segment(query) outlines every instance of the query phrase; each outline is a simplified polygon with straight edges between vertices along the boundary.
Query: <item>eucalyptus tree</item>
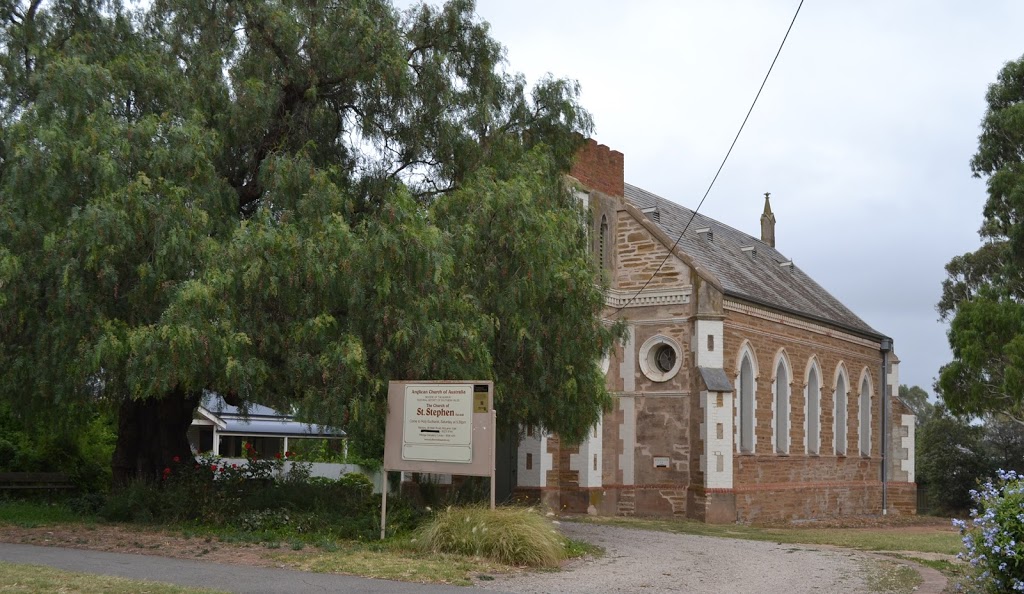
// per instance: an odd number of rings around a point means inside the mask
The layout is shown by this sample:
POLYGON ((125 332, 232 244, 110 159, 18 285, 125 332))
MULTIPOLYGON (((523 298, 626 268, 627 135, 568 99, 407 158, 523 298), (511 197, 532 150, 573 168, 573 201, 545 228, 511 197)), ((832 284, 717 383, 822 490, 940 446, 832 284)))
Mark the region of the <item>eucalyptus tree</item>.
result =
POLYGON ((980 231, 983 244, 978 250, 953 258, 946 267, 947 275, 938 309, 942 318, 950 321, 949 342, 955 359, 943 367, 936 387, 951 411, 957 414, 981 415, 1000 412, 1024 424, 1024 255, 1024 98, 1024 57, 1006 64, 986 94, 988 106, 981 125, 978 148, 970 164, 975 176, 986 178, 988 195, 983 211, 983 222, 980 231))
POLYGON ((563 185, 563 175, 590 121, 572 81, 548 78, 529 89, 522 76, 508 71, 500 48, 468 0, 399 11, 383 0, 159 0, 137 11, 106 0, 5 1, 0 47, 0 396, 28 414, 52 415, 70 424, 94 406, 110 406, 118 415, 118 441, 113 463, 115 482, 155 478, 172 457, 188 455, 186 431, 203 392, 216 391, 238 406, 258 402, 347 429, 363 453, 379 454, 388 379, 470 378, 496 380, 498 413, 507 426, 533 423, 579 440, 610 400, 595 362, 609 349, 618 329, 600 323, 601 278, 587 254, 582 210, 563 185))

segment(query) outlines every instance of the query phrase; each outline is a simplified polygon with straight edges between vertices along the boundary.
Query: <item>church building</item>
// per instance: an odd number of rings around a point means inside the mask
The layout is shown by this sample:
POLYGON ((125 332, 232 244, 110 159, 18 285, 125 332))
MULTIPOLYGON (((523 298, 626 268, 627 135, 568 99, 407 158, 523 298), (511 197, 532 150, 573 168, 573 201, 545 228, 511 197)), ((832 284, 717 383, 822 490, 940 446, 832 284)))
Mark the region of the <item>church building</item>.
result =
POLYGON ((561 443, 557 435, 529 431, 517 450, 517 492, 559 510, 606 515, 672 515, 719 523, 803 519, 850 515, 917 512, 914 467, 914 416, 898 396, 898 361, 890 338, 868 325, 775 248, 776 221, 766 194, 758 239, 623 181, 623 154, 588 140, 570 175, 591 216, 592 250, 610 280, 604 317, 626 322, 627 336, 602 363, 615 404, 582 444, 561 443))

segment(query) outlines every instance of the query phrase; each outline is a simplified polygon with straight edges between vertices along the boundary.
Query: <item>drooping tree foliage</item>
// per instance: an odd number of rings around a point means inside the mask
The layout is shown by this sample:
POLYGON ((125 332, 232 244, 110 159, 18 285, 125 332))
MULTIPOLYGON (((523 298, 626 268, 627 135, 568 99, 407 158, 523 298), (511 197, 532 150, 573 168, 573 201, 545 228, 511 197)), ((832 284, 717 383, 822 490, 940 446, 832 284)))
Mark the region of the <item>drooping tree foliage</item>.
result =
POLYGON ((0 333, 0 396, 22 415, 40 414, 73 425, 100 405, 116 411, 119 434, 113 464, 115 482, 156 477, 172 458, 189 454, 185 432, 204 390, 220 392, 233 404, 262 403, 347 429, 363 454, 380 455, 387 380, 469 378, 495 380, 500 423, 543 425, 570 440, 582 438, 610 400, 596 363, 617 334, 598 320, 602 299, 596 268, 588 256, 581 208, 564 188, 562 176, 590 123, 573 82, 548 78, 528 90, 522 76, 506 72, 502 49, 475 15, 472 0, 398 11, 384 0, 160 0, 136 13, 107 0, 0 1, 0 333))
POLYGON ((977 415, 998 411, 1024 424, 1024 58, 1005 65, 986 95, 988 107, 982 123, 978 149, 970 164, 975 176, 986 178, 988 195, 984 208, 984 221, 980 230, 983 245, 977 251, 953 258, 946 267, 948 277, 943 283, 943 295, 937 307, 942 318, 950 321, 949 340, 955 359, 941 369, 937 389, 953 413, 977 415))

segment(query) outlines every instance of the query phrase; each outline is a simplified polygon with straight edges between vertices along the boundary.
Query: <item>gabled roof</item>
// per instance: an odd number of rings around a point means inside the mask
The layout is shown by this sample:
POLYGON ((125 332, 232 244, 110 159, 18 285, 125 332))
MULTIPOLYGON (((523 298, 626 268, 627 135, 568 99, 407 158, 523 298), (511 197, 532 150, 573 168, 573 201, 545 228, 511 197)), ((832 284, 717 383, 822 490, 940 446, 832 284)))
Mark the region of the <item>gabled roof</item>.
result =
POLYGON ((221 433, 236 433, 250 435, 276 435, 293 437, 344 437, 346 432, 328 427, 296 421, 291 415, 282 414, 271 408, 256 404, 249 404, 245 412, 234 406, 227 404, 219 394, 207 392, 204 396, 198 410, 199 414, 215 423, 221 433))
POLYGON ((839 327, 857 334, 879 339, 884 336, 867 324, 774 248, 751 236, 698 213, 694 216, 693 211, 630 184, 625 184, 625 199, 639 210, 657 208, 658 217, 647 216, 662 228, 673 241, 687 228, 677 247, 718 278, 727 296, 767 306, 839 327), (710 229, 712 239, 697 230, 710 229), (694 220, 686 227, 692 215, 694 220))

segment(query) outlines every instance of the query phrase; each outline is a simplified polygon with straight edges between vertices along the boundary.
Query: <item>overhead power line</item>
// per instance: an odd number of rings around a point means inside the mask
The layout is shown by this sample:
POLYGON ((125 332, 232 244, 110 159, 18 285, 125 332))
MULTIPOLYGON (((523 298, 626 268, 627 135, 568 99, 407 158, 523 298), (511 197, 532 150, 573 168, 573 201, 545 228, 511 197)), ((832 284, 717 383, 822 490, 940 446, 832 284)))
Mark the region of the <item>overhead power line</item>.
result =
POLYGON ((742 122, 714 176, 696 208, 665 257, 643 286, 632 295, 627 301, 617 308, 612 317, 616 317, 643 292, 660 272, 664 265, 675 250, 679 243, 705 201, 727 162, 759 98, 778 59, 802 7, 804 0, 800 0, 797 8, 766 74, 742 122))

